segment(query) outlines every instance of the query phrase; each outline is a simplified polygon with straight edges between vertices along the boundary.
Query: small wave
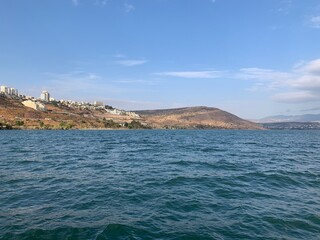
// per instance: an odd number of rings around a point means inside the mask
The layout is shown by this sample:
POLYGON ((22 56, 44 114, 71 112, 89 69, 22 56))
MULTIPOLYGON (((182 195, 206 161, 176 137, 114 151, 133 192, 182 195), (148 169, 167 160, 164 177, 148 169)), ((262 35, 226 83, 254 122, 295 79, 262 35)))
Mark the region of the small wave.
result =
POLYGON ((121 240, 136 239, 134 240, 144 239, 146 240, 150 239, 154 239, 155 237, 153 234, 143 229, 121 224, 109 224, 102 233, 101 233, 97 236, 96 240, 112 240, 116 239, 121 240))
POLYGON ((3 236, 2 240, 14 239, 33 240, 49 239, 52 240, 73 239, 94 239, 97 231, 97 229, 91 228, 82 228, 66 227, 64 228, 58 228, 51 230, 35 229, 31 229, 26 231, 22 233, 16 234, 8 233, 3 236))
POLYGON ((178 232, 174 231, 166 232, 152 232, 139 228, 121 224, 109 224, 103 232, 97 236, 96 240, 140 240, 158 239, 179 240, 204 240, 221 239, 219 238, 213 238, 212 236, 189 232, 178 232))

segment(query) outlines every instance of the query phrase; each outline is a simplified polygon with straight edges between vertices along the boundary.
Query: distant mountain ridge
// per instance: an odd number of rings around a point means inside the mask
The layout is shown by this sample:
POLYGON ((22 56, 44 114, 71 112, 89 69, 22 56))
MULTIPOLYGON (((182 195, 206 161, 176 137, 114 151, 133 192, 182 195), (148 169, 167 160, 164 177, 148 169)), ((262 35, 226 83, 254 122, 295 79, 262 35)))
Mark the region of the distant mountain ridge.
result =
POLYGON ((320 114, 306 114, 302 115, 278 115, 266 117, 255 121, 255 122, 262 123, 271 123, 290 122, 320 122, 320 114))
POLYGON ((265 123, 261 124, 267 129, 274 130, 320 130, 320 122, 278 122, 276 123, 265 123))

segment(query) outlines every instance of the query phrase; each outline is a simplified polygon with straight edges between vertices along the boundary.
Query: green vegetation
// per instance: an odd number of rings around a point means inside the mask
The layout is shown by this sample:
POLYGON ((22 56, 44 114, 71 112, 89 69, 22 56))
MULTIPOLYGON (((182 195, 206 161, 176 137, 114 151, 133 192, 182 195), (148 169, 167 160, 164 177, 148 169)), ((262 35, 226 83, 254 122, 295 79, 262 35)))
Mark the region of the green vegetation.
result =
POLYGON ((106 120, 104 117, 103 121, 105 129, 106 128, 120 128, 121 126, 120 124, 115 122, 112 120, 106 120))
POLYGON ((73 128, 75 126, 71 123, 69 123, 62 121, 59 125, 61 130, 68 130, 73 128))
POLYGON ((105 109, 113 110, 114 108, 112 106, 106 105, 105 104, 105 109))
POLYGON ((150 127, 144 125, 140 122, 136 120, 134 120, 130 123, 125 123, 125 127, 129 128, 130 129, 150 129, 150 127))
POLYGON ((43 128, 43 129, 47 130, 51 130, 52 128, 52 126, 48 124, 45 124, 43 128))
POLYGON ((18 120, 15 122, 16 127, 17 126, 23 126, 24 125, 24 121, 18 120))
POLYGON ((57 101, 51 101, 50 103, 55 106, 58 107, 60 106, 59 102, 57 101))
POLYGON ((44 126, 44 122, 40 121, 39 124, 40 128, 43 128, 44 126))
POLYGON ((12 130, 13 129, 11 125, 9 124, 0 122, 0 130, 12 130))

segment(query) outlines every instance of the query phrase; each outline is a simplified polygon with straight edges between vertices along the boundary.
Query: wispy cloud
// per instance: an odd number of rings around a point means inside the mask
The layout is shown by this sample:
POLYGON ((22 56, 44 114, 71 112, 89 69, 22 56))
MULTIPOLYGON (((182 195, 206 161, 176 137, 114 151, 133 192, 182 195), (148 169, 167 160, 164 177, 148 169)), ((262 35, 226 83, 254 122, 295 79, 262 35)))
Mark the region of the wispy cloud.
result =
POLYGON ((113 57, 116 58, 122 58, 120 59, 124 58, 128 58, 127 57, 126 55, 121 53, 116 53, 118 54, 114 54, 113 57))
POLYGON ((82 100, 95 99, 96 97, 100 99, 107 95, 123 93, 128 90, 124 88, 120 88, 116 86, 111 84, 108 80, 94 73, 79 71, 74 71, 66 73, 46 73, 45 76, 47 84, 45 88, 52 92, 53 97, 58 98, 63 98, 67 97, 74 98, 74 100, 82 100))
POLYGON ((293 4, 292 0, 282 0, 280 1, 279 2, 279 7, 277 8, 277 12, 282 13, 280 14, 288 15, 290 12, 293 4))
POLYGON ((134 10, 135 10, 135 8, 132 4, 126 3, 124 3, 124 6, 125 12, 129 13, 130 12, 134 10))
POLYGON ((302 112, 308 112, 319 111, 320 109, 320 107, 312 107, 314 108, 310 108, 302 110, 300 111, 302 112))
POLYGON ((195 79, 200 78, 205 79, 209 79, 222 77, 224 72, 222 71, 184 71, 178 72, 173 71, 175 72, 164 72, 154 73, 155 75, 162 76, 173 77, 186 78, 195 79))
MULTIPOLYGON (((91 5, 99 6, 104 7, 102 6, 108 5, 106 4, 110 1, 108 0, 91 0, 86 2, 89 4, 93 4, 91 5)), ((72 2, 74 6, 79 6, 80 2, 80 0, 71 0, 71 2, 72 2)))
POLYGON ((135 60, 125 59, 127 60, 123 60, 115 61, 116 64, 121 65, 127 67, 131 67, 139 65, 142 65, 148 62, 147 60, 135 60))
POLYGON ((79 5, 79 0, 71 0, 74 5, 77 6, 79 5))
POLYGON ((310 18, 309 21, 310 26, 314 28, 320 28, 320 16, 314 16, 310 18))
POLYGON ((138 84, 151 85, 155 85, 159 83, 159 81, 151 80, 134 79, 123 79, 119 80, 113 81, 114 83, 127 84, 138 84))
POLYGON ((95 0, 94 4, 97 6, 105 6, 108 2, 110 0, 95 0))
POLYGON ((320 100, 320 96, 316 93, 311 91, 297 91, 293 92, 288 92, 276 94, 272 97, 272 99, 278 102, 291 103, 298 103, 309 102, 318 101, 320 100))
POLYGON ((259 90, 264 89, 281 91, 272 96, 272 99, 279 102, 293 103, 317 101, 320 101, 320 58, 309 62, 300 63, 292 68, 291 71, 285 72, 281 72, 269 69, 249 68, 241 69, 239 73, 235 74, 235 78, 251 80, 255 81, 253 88, 250 90, 259 90))
POLYGON ((176 71, 153 73, 156 75, 166 77, 170 77, 192 79, 214 79, 225 78, 239 80, 251 81, 252 85, 245 90, 257 92, 262 91, 271 93, 271 99, 278 102, 294 103, 311 102, 316 102, 320 101, 320 59, 316 59, 308 62, 300 62, 294 66, 288 71, 279 71, 271 69, 266 69, 255 67, 247 68, 243 68, 233 71, 176 71))
POLYGON ((290 73, 277 71, 271 69, 253 68, 241 68, 239 72, 235 74, 236 77, 242 79, 247 79, 263 81, 272 81, 275 79, 288 79, 292 76, 291 75, 290 73))

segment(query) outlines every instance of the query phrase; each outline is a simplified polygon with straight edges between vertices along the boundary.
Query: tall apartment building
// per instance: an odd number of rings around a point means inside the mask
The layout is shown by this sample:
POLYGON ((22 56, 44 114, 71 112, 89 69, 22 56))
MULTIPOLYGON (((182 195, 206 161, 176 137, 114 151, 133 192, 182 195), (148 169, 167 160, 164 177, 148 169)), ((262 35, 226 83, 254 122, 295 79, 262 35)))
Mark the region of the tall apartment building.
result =
POLYGON ((18 90, 14 88, 10 88, 11 95, 18 96, 18 90))
POLYGON ((44 101, 49 102, 50 100, 50 95, 48 91, 42 91, 41 96, 40 94, 40 99, 44 101))
POLYGON ((0 86, 0 93, 8 94, 9 95, 18 96, 18 90, 14 88, 12 88, 5 86, 0 86))
POLYGON ((8 87, 4 86, 0 86, 0 92, 3 93, 8 94, 8 87))

